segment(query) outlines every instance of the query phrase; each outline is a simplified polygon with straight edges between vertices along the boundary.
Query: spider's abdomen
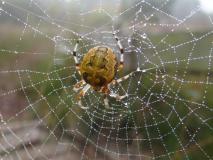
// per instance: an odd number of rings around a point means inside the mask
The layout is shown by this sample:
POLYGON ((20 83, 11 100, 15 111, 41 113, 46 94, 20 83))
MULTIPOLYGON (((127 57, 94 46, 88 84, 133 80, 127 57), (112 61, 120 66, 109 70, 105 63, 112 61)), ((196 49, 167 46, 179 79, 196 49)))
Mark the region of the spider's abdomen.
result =
POLYGON ((87 83, 91 85, 95 88, 99 88, 106 85, 111 82, 114 78, 117 70, 117 61, 116 57, 114 53, 111 48, 99 46, 91 49, 88 52, 83 58, 83 60, 80 66, 80 71, 83 78, 86 82, 87 83))

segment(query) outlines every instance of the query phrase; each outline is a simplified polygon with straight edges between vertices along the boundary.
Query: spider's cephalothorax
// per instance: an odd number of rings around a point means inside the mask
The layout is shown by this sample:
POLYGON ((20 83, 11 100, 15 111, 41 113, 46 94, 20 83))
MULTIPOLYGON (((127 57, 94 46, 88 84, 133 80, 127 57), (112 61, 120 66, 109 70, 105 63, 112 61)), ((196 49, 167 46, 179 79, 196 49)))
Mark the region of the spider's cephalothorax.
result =
POLYGON ((113 80, 117 71, 117 63, 118 63, 115 55, 113 52, 113 50, 107 47, 103 46, 100 46, 90 49, 88 52, 84 57, 80 65, 80 67, 79 69, 82 76, 86 83, 90 84, 94 89, 94 90, 98 91, 102 88, 100 87, 106 86, 113 80))
POLYGON ((129 74, 121 78, 117 79, 115 79, 115 77, 116 73, 122 69, 124 60, 123 56, 124 50, 119 39, 118 38, 115 34, 112 35, 114 35, 120 50, 120 61, 118 62, 114 53, 113 50, 108 47, 104 46, 98 46, 91 49, 86 53, 81 62, 78 61, 77 54, 77 49, 79 42, 78 40, 73 51, 73 54, 76 65, 77 72, 82 76, 82 80, 75 84, 74 89, 74 91, 78 91, 81 90, 78 95, 77 97, 79 106, 84 109, 88 109, 88 107, 84 107, 81 103, 81 99, 90 88, 91 87, 96 91, 97 91, 104 94, 104 103, 107 108, 109 107, 108 99, 107 96, 113 97, 117 99, 117 100, 121 100, 127 96, 127 94, 120 96, 117 94, 110 91, 110 86, 121 82, 126 79, 132 75, 132 73, 129 74))

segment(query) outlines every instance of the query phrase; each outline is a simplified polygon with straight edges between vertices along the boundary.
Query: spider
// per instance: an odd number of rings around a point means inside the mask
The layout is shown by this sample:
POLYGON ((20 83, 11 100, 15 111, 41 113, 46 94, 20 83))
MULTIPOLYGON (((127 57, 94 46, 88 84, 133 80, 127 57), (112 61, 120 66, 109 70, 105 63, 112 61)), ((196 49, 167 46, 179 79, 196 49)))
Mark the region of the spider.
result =
POLYGON ((121 78, 117 79, 115 79, 115 77, 116 73, 122 70, 124 65, 124 50, 122 45, 120 41, 117 36, 113 34, 114 37, 120 50, 120 59, 119 63, 118 61, 115 54, 112 49, 106 46, 97 46, 93 48, 92 48, 84 55, 83 60, 79 63, 77 56, 77 49, 79 44, 79 40, 77 40, 77 42, 72 53, 73 53, 76 69, 83 79, 74 85, 74 91, 78 92, 80 90, 79 94, 77 96, 78 105, 83 109, 88 109, 88 107, 84 107, 81 102, 81 99, 90 88, 92 88, 97 92, 102 93, 104 96, 104 104, 106 108, 110 108, 109 103, 107 96, 109 96, 118 99, 116 100, 121 100, 128 96, 127 95, 127 94, 121 96, 110 91, 110 86, 123 81, 129 78, 129 77, 132 73, 129 74, 121 78))

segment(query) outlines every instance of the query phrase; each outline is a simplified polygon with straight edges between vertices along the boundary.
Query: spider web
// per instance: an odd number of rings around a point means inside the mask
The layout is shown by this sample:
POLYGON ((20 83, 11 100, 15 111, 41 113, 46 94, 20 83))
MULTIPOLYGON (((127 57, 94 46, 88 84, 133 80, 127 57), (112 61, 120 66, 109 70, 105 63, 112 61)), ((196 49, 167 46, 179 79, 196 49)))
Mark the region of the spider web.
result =
POLYGON ((211 14, 204 13, 198 2, 162 0, 157 1, 151 0, 135 0, 131 1, 123 0, 95 0, 90 2, 83 0, 59 0, 55 1, 29 0, 16 1, 12 0, 0 1, 0 7, 0 94, 0 134, 0 159, 59 159, 59 154, 65 155, 62 159, 164 159, 212 159, 212 145, 213 141, 212 134, 213 79, 212 75, 213 67, 213 18, 211 14), (128 95, 123 100, 119 101, 109 97, 110 108, 105 108, 103 101, 103 95, 92 90, 88 91, 82 99, 82 104, 90 109, 85 110, 80 108, 76 100, 77 93, 73 91, 73 86, 82 79, 75 68, 74 58, 72 52, 77 41, 81 37, 77 54, 79 61, 90 48, 100 45, 104 45, 113 49, 118 57, 120 56, 118 47, 112 33, 116 33, 125 49, 124 60, 124 70, 116 74, 116 79, 132 73, 128 79, 110 88, 111 92, 121 95, 128 95), (42 125, 42 139, 38 142, 33 139, 34 135, 40 134, 34 129, 42 125), (30 129, 24 129, 26 121, 34 120, 30 129), (48 145, 52 143, 54 147, 47 151, 48 145), (21 125, 19 130, 11 124, 21 125), (24 134, 19 134, 21 129, 24 134))

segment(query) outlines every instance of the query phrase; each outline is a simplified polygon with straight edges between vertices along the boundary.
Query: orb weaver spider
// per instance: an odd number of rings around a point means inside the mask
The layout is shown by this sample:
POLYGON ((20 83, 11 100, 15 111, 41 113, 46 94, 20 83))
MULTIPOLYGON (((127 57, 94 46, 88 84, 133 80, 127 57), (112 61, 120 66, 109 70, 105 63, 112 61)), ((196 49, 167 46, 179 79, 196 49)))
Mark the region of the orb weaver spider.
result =
POLYGON ((82 109, 88 109, 88 107, 84 107, 82 104, 81 99, 85 94, 91 87, 96 91, 104 94, 104 104, 106 108, 109 108, 109 101, 107 97, 108 96, 115 98, 118 100, 121 100, 128 96, 127 95, 127 94, 121 96, 110 91, 110 86, 123 81, 129 78, 129 77, 132 73, 129 74, 121 78, 115 80, 115 76, 117 72, 123 69, 124 63, 124 50, 122 45, 120 41, 117 36, 113 34, 114 37, 120 50, 120 59, 119 63, 112 49, 106 46, 99 46, 92 48, 85 54, 81 63, 78 61, 77 54, 77 49, 79 44, 79 40, 77 40, 77 42, 72 53, 73 54, 76 67, 76 69, 81 76, 82 80, 76 83, 74 86, 73 90, 77 92, 81 90, 77 96, 78 104, 82 109))

